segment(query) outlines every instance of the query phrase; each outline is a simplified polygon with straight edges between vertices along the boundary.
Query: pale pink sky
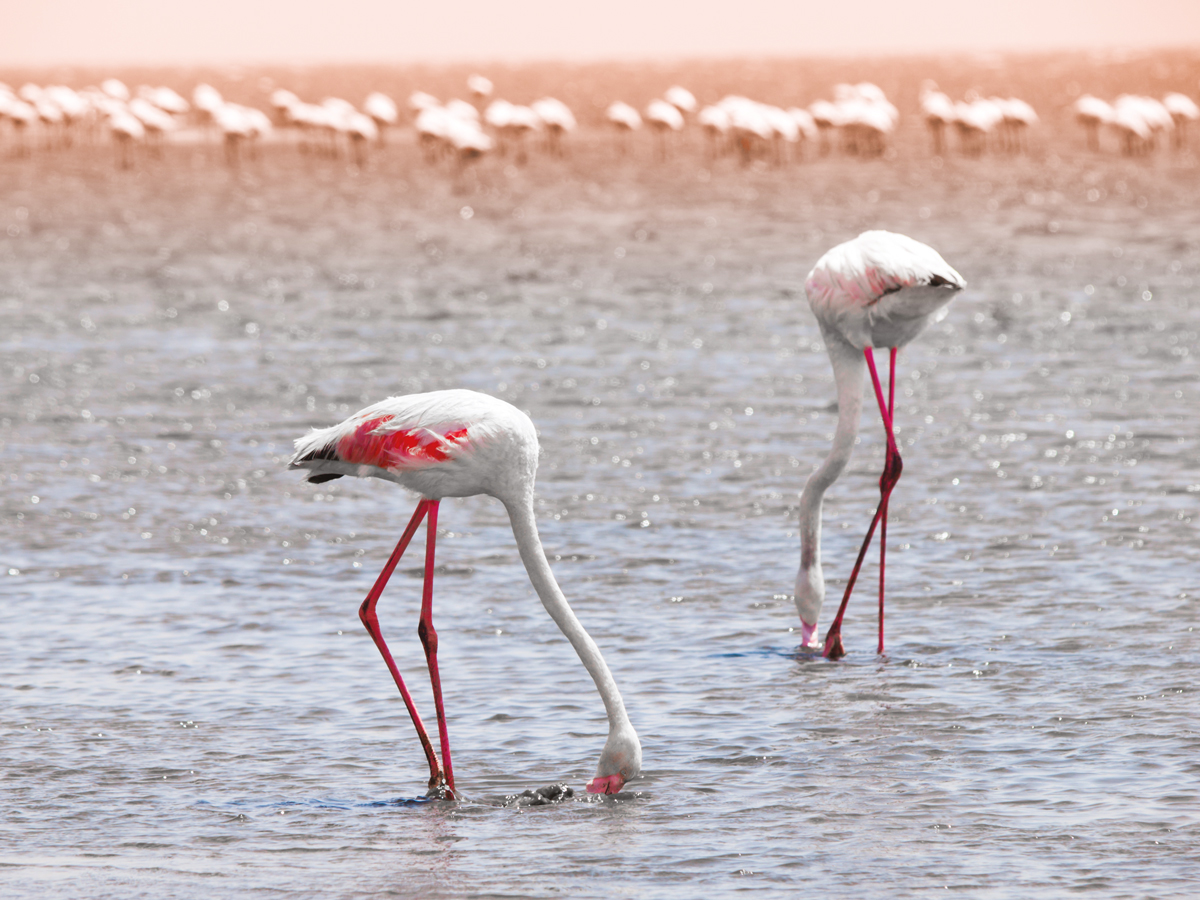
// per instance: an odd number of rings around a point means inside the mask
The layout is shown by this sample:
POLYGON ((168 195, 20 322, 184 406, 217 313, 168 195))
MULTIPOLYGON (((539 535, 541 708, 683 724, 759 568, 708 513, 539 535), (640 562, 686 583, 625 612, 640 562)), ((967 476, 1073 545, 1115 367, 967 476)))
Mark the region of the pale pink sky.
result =
POLYGON ((1200 0, 823 0, 814 3, 791 0, 607 0, 601 3, 557 0, 194 0, 0 0, 0 66, 65 63, 252 63, 520 61, 524 60, 667 59, 764 54, 778 56, 869 53, 912 53, 1101 48, 1200 47, 1200 0))

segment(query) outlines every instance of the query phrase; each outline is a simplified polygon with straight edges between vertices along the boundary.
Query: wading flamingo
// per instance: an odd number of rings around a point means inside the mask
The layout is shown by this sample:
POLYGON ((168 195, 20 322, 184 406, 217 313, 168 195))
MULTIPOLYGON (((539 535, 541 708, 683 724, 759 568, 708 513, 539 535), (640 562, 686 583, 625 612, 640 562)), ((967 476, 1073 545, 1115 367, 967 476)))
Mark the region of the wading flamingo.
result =
POLYGON ((893 432, 896 349, 910 341, 944 312, 944 307, 967 283, 933 248, 905 236, 883 231, 869 231, 824 253, 806 279, 805 291, 830 356, 837 390, 838 420, 830 454, 806 482, 800 501, 801 560, 796 583, 795 600, 802 624, 802 645, 817 647, 815 632, 825 593, 820 554, 822 500, 825 493, 848 464, 857 435, 864 396, 864 371, 868 369, 886 432, 887 446, 885 468, 880 480, 881 499, 848 580, 842 602, 824 641, 824 656, 835 660, 845 655, 841 639, 841 621, 875 528, 880 525, 879 654, 884 650, 884 585, 888 500, 903 468, 893 432), (890 378, 886 402, 876 369, 873 348, 890 348, 890 378))
POLYGON ((598 648, 573 613, 551 572, 537 531, 533 499, 539 448, 534 425, 526 415, 504 401, 470 390, 448 390, 389 398, 359 411, 340 424, 315 431, 296 440, 296 451, 288 468, 310 469, 309 482, 319 483, 346 475, 393 481, 420 494, 421 500, 393 553, 360 608, 359 615, 385 660, 410 714, 430 765, 430 795, 454 799, 456 793, 437 662, 438 639, 432 623, 432 596, 437 515, 441 498, 486 494, 500 500, 507 509, 521 559, 543 605, 575 649, 595 683, 608 715, 609 732, 595 775, 586 788, 591 793, 616 793, 641 770, 641 747, 614 680, 598 648), (439 727, 441 764, 381 633, 375 607, 383 589, 423 518, 427 518, 424 581, 418 632, 426 654, 439 727))

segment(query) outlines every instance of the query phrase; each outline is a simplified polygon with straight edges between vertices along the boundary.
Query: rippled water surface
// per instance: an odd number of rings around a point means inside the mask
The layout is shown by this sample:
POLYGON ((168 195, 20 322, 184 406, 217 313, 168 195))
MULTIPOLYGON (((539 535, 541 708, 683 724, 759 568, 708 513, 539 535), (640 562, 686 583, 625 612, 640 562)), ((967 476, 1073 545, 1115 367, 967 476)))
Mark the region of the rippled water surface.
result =
MULTIPOLYGON (((669 165, 611 161, 599 137, 563 162, 493 163, 456 181, 401 143, 359 174, 278 148, 234 177, 194 149, 127 173, 72 154, 6 163, 0 200, 0 446, 2 473, 0 884, 9 896, 321 896, 694 897, 729 893, 874 897, 1191 897, 1200 881, 1200 739, 1196 703, 1200 577, 1196 279, 1200 279, 1200 172, 1191 156, 1136 162, 1076 157, 933 163, 917 154, 866 164, 831 157, 780 171, 684 156, 669 165), (313 487, 283 468, 293 437, 387 395, 452 387, 484 390, 528 410, 541 431, 540 528, 564 591, 608 658, 644 743, 645 775, 619 798, 521 810, 501 806, 505 795, 561 780, 582 789, 604 742, 604 713, 587 675, 530 590, 499 503, 483 498, 443 503, 435 614, 461 803, 417 802, 427 775, 404 708, 355 612, 415 503, 395 485, 346 479, 313 487), (837 664, 796 652, 797 492, 826 451, 836 416, 829 365, 800 284, 821 251, 867 227, 891 227, 932 243, 971 283, 942 321, 901 354, 898 395, 905 473, 892 502, 888 654, 875 656, 870 567, 846 621, 847 658, 837 664)), ((878 415, 867 416, 853 464, 828 496, 825 550, 836 595, 875 503, 883 450, 878 415)), ((382 626, 428 720, 433 718, 416 625, 421 570, 418 542, 380 603, 382 626)))

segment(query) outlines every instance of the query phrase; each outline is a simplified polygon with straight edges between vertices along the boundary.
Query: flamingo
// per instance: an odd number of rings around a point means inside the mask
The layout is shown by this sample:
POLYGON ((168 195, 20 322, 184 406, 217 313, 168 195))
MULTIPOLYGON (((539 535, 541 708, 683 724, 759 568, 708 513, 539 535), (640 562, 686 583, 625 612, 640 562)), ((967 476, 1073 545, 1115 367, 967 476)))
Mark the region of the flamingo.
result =
POLYGON ((764 147, 773 139, 775 132, 763 105, 744 97, 734 95, 723 98, 718 105, 728 113, 730 130, 735 144, 741 151, 743 165, 748 163, 760 147, 764 147))
POLYGON ((64 117, 64 143, 69 146, 73 141, 73 133, 85 119, 91 110, 91 106, 79 93, 64 85, 53 85, 46 88, 46 93, 49 97, 61 111, 64 117))
POLYGON ((524 142, 525 134, 541 130, 543 121, 530 106, 515 105, 503 99, 498 99, 490 103, 484 114, 484 121, 497 131, 501 139, 501 156, 507 151, 507 145, 510 141, 516 145, 516 161, 523 165, 526 160, 524 142))
POLYGON ((944 134, 945 126, 955 121, 956 115, 953 101, 944 93, 938 89, 936 82, 927 80, 923 83, 920 95, 920 105, 931 135, 934 155, 941 156, 944 151, 944 134))
POLYGON ((1073 106, 1077 120, 1085 129, 1088 150, 1099 151, 1099 130, 1101 125, 1112 123, 1115 117, 1115 113, 1111 105, 1105 101, 1088 94, 1084 94, 1076 100, 1073 106))
POLYGON ((132 166, 133 147, 144 142, 146 133, 142 122, 121 103, 117 103, 112 109, 109 115, 109 126, 118 149, 118 163, 121 169, 128 169, 132 166))
POLYGON ((682 113, 672 104, 660 99, 654 99, 647 107, 645 113, 645 119, 655 131, 658 137, 659 158, 663 160, 667 159, 667 134, 672 131, 677 132, 682 130, 685 123, 682 113))
POLYGON ((100 88, 108 97, 123 102, 128 102, 131 96, 129 89, 123 82, 118 79, 109 77, 101 83, 100 88))
POLYGON ((138 92, 138 96, 166 112, 173 115, 183 115, 189 112, 191 108, 190 104, 180 95, 171 88, 164 86, 157 87, 141 86, 138 92))
POLYGON ((1110 124, 1118 134, 1125 155, 1145 155, 1155 148, 1158 134, 1174 130, 1174 120, 1165 106, 1153 98, 1135 95, 1120 95, 1113 104, 1114 116, 1110 124))
POLYGON ((774 150, 775 162, 779 166, 786 162, 789 156, 786 145, 798 143, 802 135, 801 129, 795 118, 788 112, 778 107, 766 104, 760 104, 760 110, 772 133, 771 138, 774 150))
POLYGON ((6 116, 11 119, 14 131, 14 141, 15 145, 12 152, 14 156, 24 156, 29 151, 25 141, 25 133, 38 118, 36 108, 9 91, 0 91, 0 116, 6 116))
POLYGON ((799 130, 801 137, 806 141, 810 141, 818 137, 818 130, 813 116, 806 110, 795 107, 789 107, 786 111, 796 124, 799 130))
POLYGON ((701 109, 697 117, 698 122, 704 130, 707 136, 709 144, 709 156, 714 159, 725 153, 728 148, 726 140, 732 126, 731 116, 728 110, 719 105, 709 105, 701 109))
POLYGON ((128 111, 140 121, 144 128, 151 151, 155 157, 162 157, 162 146, 166 134, 176 129, 176 121, 165 111, 139 95, 128 103, 128 111))
POLYGON ((1200 120, 1200 108, 1189 96, 1179 93, 1168 93, 1163 99, 1162 103, 1174 120, 1173 145, 1176 150, 1184 149, 1187 145, 1187 131, 1189 123, 1200 120))
POLYGON ((669 88, 664 94, 664 99, 669 103, 674 106, 683 114, 690 114, 696 111, 697 105, 697 101, 694 95, 688 90, 678 85, 669 88))
POLYGON ((794 598, 801 620, 802 645, 817 648, 815 634, 825 592, 820 556, 821 512, 824 494, 847 466, 857 434, 864 397, 864 366, 869 372, 886 431, 887 449, 883 474, 880 480, 881 499, 847 583, 841 605, 825 639, 823 654, 832 660, 844 656, 840 630, 845 609, 876 526, 880 525, 879 654, 884 648, 883 614, 888 499, 903 469, 893 430, 896 351, 945 313, 945 306, 967 283, 934 249, 907 236, 883 231, 869 231, 826 252, 806 278, 805 291, 829 353, 837 388, 838 420, 831 452, 805 485, 799 502, 801 557, 794 598), (874 359, 874 347, 890 348, 889 394, 885 402, 874 359))
POLYGON ((959 134, 960 147, 964 155, 976 157, 980 156, 986 148, 988 137, 1003 119, 1003 111, 995 102, 978 97, 972 92, 968 92, 968 99, 955 104, 955 125, 959 134))
POLYGON ((275 90, 270 94, 269 101, 275 115, 275 121, 277 125, 286 127, 297 123, 294 109, 303 103, 296 94, 286 89, 280 88, 275 90))
POLYGON ((545 608, 573 646, 594 681, 606 709, 610 729, 594 778, 586 785, 589 793, 616 793, 641 771, 641 746, 612 675, 597 646, 575 616, 551 572, 537 530, 533 500, 539 449, 535 427, 529 417, 504 401, 470 390, 448 390, 390 398, 363 409, 337 425, 313 431, 298 440, 288 468, 309 470, 308 481, 316 484, 347 475, 393 481, 422 496, 397 546, 359 610, 360 618, 380 651, 412 718, 430 767, 429 795, 453 799, 456 795, 437 659, 438 638, 432 622, 432 595, 437 518, 441 498, 485 494, 500 500, 507 509, 521 559, 545 608), (378 598, 423 518, 427 520, 425 572, 418 632, 426 654, 438 719, 441 764, 381 633, 376 610, 378 598))
POLYGON ((1026 131, 1038 123, 1039 118, 1033 107, 1025 101, 1018 98, 1010 97, 1008 98, 992 98, 992 102, 999 108, 1002 116, 1000 124, 1002 141, 1010 153, 1021 153, 1026 147, 1026 131))
POLYGON ((491 80, 484 76, 479 74, 472 74, 467 79, 467 88, 476 99, 477 103, 482 103, 482 101, 491 96, 493 92, 494 86, 491 80))
POLYGON ((562 157, 563 153, 562 143, 563 137, 576 129, 577 122, 570 108, 561 101, 551 97, 547 97, 534 102, 531 107, 547 128, 546 149, 552 155, 562 157))
POLYGON ((838 106, 824 99, 820 99, 811 103, 807 110, 813 118, 815 124, 819 130, 820 140, 819 151, 822 156, 829 154, 831 144, 830 133, 844 124, 842 112, 838 106))
POLYGON ((384 143, 385 130, 397 123, 399 115, 398 109, 394 101, 388 96, 380 92, 376 91, 369 94, 366 98, 363 105, 363 111, 374 120, 378 135, 378 142, 381 147, 384 143))

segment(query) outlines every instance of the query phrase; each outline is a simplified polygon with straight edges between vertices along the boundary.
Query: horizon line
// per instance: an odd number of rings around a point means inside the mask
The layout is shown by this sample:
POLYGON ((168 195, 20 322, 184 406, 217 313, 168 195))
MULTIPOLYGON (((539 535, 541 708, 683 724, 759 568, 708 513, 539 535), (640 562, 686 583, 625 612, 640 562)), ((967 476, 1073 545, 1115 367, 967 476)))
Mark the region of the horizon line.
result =
POLYGON ((240 69, 286 68, 293 69, 364 66, 389 68, 422 67, 516 67, 536 65, 562 65, 576 67, 599 65, 641 65, 659 68, 693 64, 731 62, 842 61, 859 59, 896 60, 939 58, 945 61, 985 59, 989 57, 1012 58, 1095 55, 1137 57, 1157 53, 1193 53, 1200 57, 1200 44, 1163 44, 1043 47, 1022 49, 1013 47, 961 49, 948 53, 943 50, 857 50, 805 52, 742 52, 687 54, 666 58, 634 55, 627 56, 599 55, 586 57, 536 56, 486 59, 481 57, 387 59, 338 57, 302 60, 222 60, 216 59, 112 60, 1 61, 0 71, 103 68, 146 69, 240 69))

